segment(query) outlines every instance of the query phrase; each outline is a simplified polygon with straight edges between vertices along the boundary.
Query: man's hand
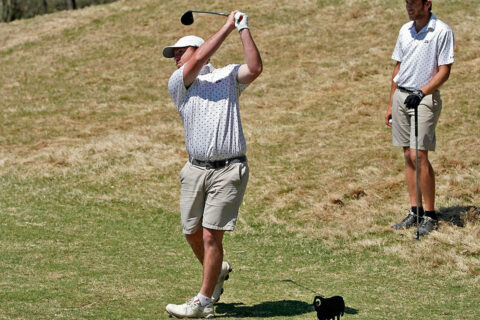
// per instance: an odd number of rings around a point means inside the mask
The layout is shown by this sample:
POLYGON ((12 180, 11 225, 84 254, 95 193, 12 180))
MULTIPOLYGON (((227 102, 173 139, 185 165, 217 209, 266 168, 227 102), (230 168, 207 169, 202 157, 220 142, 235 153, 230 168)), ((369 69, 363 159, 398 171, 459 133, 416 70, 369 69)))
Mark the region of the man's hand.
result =
POLYGON ((235 28, 235 16, 237 12, 240 12, 237 10, 233 10, 229 15, 225 24, 230 32, 234 30, 235 28))
POLYGON ((385 124, 390 127, 392 127, 392 125, 390 121, 392 118, 392 106, 390 105, 387 110, 386 114, 385 115, 385 124))
POLYGON ((234 17, 235 19, 235 26, 239 32, 244 29, 249 29, 248 24, 248 16, 244 13, 237 11, 239 12, 236 12, 234 17))
POLYGON ((407 108, 412 109, 416 109, 425 95, 419 88, 418 90, 414 90, 410 95, 408 95, 404 102, 407 108))

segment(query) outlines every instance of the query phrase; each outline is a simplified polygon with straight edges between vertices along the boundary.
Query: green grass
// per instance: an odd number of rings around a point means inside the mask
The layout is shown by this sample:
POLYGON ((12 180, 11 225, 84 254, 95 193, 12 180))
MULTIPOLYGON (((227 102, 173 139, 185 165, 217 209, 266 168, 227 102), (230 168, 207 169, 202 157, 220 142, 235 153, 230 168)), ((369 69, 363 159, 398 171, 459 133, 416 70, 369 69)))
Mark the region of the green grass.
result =
MULTIPOLYGON (((480 319, 480 226, 479 97, 477 67, 480 38, 474 31, 480 12, 477 0, 435 0, 434 13, 453 27, 456 37, 456 60, 450 79, 442 89, 444 106, 437 131, 438 147, 431 157, 437 180, 437 206, 444 214, 439 231, 415 244, 411 230, 394 232, 388 227, 402 217, 408 204, 401 151, 391 146, 391 133, 383 124, 393 64, 390 58, 399 28, 407 20, 403 1, 281 1, 274 5, 268 1, 221 2, 199 4, 200 9, 226 12, 238 8, 249 14, 252 33, 265 61, 263 75, 242 94, 241 109, 251 171, 249 184, 235 232, 225 235, 225 257, 235 268, 215 312, 221 318, 316 319, 311 304, 315 295, 343 295, 347 306, 345 319, 480 319), (462 226, 447 221, 451 211, 462 226)), ((186 33, 209 37, 222 23, 221 18, 203 15, 190 27, 180 26, 179 17, 192 3, 183 0, 176 3, 138 0, 63 12, 0 25, 0 261, 0 319, 166 319, 165 304, 182 302, 199 291, 202 270, 184 239, 179 222, 179 172, 186 158, 181 121, 168 95, 167 80, 175 65, 160 56, 162 48, 186 33)), ((242 61, 241 45, 233 32, 212 60, 215 66, 242 61)))
MULTIPOLYGON (((101 198, 113 192, 109 183, 84 186, 66 190, 63 179, 49 179, 45 181, 18 181, 7 179, 1 181, 4 191, 1 200, 5 210, 2 225, 2 270, 7 276, 2 279, 2 313, 8 318, 33 318, 37 319, 60 318, 111 319, 134 318, 143 319, 156 318, 162 313, 161 302, 187 298, 193 287, 200 285, 197 276, 200 270, 180 235, 177 214, 160 210, 156 206, 148 204, 148 197, 142 199, 126 195, 107 201, 101 198), (13 194, 29 195, 21 200, 13 194)), ((453 319, 458 317, 454 310, 474 310, 478 299, 471 295, 476 289, 465 279, 437 277, 434 270, 415 270, 399 258, 385 253, 384 248, 398 241, 388 232, 359 237, 333 239, 331 243, 287 231, 282 227, 252 222, 250 231, 228 235, 225 241, 226 255, 236 268, 226 286, 227 291, 217 309, 217 313, 239 318, 248 317, 313 317, 309 304, 313 298, 313 291, 328 295, 341 294, 347 302, 347 317, 363 319, 385 319, 394 315, 398 319, 409 319, 428 312, 432 319, 453 319), (360 251, 346 249, 350 245, 368 239, 377 239, 379 244, 367 246, 360 251)), ((413 250, 417 245, 405 241, 404 245, 413 250)), ((433 253, 439 249, 434 247, 422 249, 433 253)), ((128 185, 136 185, 133 180, 128 185)))

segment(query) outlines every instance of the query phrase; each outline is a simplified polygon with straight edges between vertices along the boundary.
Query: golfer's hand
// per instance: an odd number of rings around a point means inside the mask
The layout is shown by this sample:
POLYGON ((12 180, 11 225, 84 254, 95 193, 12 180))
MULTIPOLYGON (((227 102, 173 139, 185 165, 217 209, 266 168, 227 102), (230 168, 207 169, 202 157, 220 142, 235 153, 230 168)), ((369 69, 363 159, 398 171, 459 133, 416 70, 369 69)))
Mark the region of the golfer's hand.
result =
POLYGON ((385 124, 390 127, 392 127, 392 125, 389 121, 391 118, 392 120, 392 108, 390 105, 385 115, 385 124))
POLYGON ((425 94, 419 89, 418 90, 414 90, 410 95, 408 95, 404 102, 407 108, 412 109, 413 109, 417 108, 423 98, 424 98, 425 94))
POLYGON ((235 14, 234 19, 235 17, 235 26, 239 32, 244 29, 249 29, 248 24, 248 16, 244 13, 237 11, 235 14))
POLYGON ((235 14, 239 11, 237 10, 233 11, 232 11, 228 17, 226 23, 227 28, 228 26, 229 31, 231 31, 235 29, 235 14))

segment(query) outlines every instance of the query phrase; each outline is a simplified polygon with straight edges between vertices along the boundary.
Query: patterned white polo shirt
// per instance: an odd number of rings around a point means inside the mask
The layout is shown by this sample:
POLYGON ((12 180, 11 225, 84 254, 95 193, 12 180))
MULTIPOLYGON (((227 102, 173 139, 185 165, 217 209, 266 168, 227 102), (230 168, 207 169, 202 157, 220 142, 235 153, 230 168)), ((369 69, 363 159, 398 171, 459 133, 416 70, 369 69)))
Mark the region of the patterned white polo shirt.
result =
POLYGON ((186 149, 190 157, 204 161, 215 161, 246 155, 246 144, 242 128, 239 107, 239 95, 248 85, 240 84, 237 80, 237 75, 240 65, 230 65, 216 70, 210 63, 202 68, 200 73, 189 88, 185 88, 183 77, 184 66, 176 70, 169 79, 168 88, 171 96, 182 119, 184 125, 186 149))
POLYGON ((413 21, 406 23, 401 28, 393 54, 392 59, 401 62, 400 69, 394 80, 397 85, 409 89, 419 89, 429 82, 439 70, 439 66, 451 64, 454 62, 454 36, 453 32, 448 25, 435 17, 432 13, 428 24, 417 33, 413 21))

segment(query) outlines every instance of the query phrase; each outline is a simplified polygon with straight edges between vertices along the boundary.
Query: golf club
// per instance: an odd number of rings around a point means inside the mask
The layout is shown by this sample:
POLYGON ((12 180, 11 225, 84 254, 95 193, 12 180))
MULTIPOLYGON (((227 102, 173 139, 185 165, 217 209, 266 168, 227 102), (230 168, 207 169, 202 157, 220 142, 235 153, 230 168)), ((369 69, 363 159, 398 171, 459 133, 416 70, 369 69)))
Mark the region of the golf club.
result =
POLYGON ((194 20, 193 16, 193 12, 198 13, 203 13, 219 15, 228 17, 230 15, 226 13, 222 13, 211 11, 202 11, 192 10, 188 10, 182 15, 181 19, 181 23, 185 25, 189 25, 193 24, 194 20))
POLYGON ((309 291, 315 294, 317 294, 317 292, 313 290, 312 289, 297 283, 297 282, 294 281, 289 279, 284 279, 279 281, 284 282, 286 282, 294 284, 296 286, 300 287, 309 291))
MULTIPOLYGON (((414 108, 415 133, 415 153, 416 159, 415 157, 416 185, 416 211, 417 229, 419 225, 419 189, 418 185, 419 185, 418 163, 418 106, 414 108)), ((418 228, 415 234, 415 240, 419 241, 419 231, 418 228)))

